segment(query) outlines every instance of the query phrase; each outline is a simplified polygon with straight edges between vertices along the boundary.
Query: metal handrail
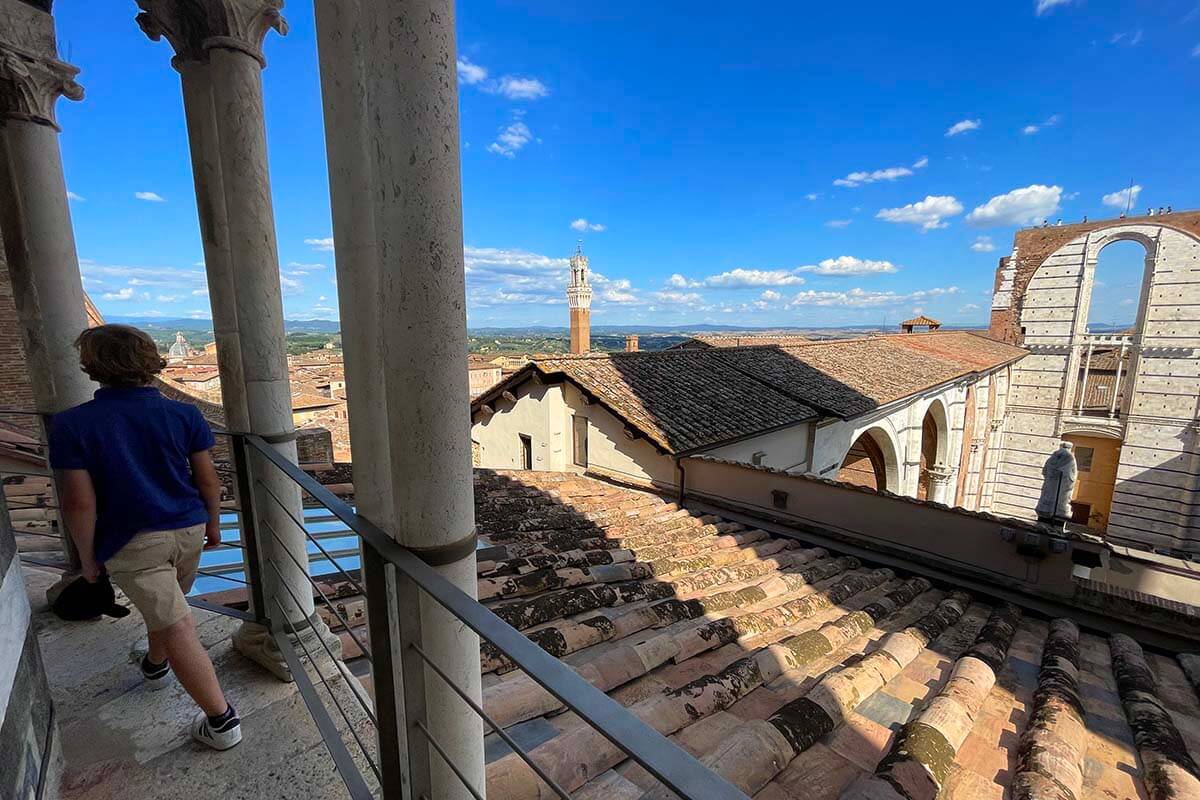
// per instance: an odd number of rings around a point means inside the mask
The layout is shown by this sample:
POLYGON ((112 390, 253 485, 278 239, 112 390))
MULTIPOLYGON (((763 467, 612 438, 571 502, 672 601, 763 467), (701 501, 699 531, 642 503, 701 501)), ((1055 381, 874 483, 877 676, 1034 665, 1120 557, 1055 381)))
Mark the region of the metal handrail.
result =
MULTIPOLYGON (((536 644, 455 585, 360 514, 258 436, 249 434, 235 435, 293 481, 363 540, 365 568, 376 559, 396 571, 397 576, 417 588, 494 646, 551 694, 674 793, 689 800, 746 800, 746 796, 621 705, 536 644)), ((381 703, 383 693, 378 677, 376 681, 376 703, 381 703)), ((377 708, 381 724, 388 717, 377 708)), ((381 634, 372 623, 372 638, 381 634)), ((517 753, 528 762, 528 756, 518 749, 517 753)), ((405 695, 414 687, 406 687, 405 695)))

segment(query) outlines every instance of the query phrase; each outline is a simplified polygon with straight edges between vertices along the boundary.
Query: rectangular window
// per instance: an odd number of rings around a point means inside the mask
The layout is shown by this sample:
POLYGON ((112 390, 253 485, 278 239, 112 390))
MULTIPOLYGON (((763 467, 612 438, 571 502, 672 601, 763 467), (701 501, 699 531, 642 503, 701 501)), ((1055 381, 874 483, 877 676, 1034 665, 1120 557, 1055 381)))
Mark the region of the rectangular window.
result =
POLYGON ((1091 472, 1092 464, 1094 453, 1094 448, 1090 447, 1078 446, 1074 450, 1078 471, 1083 472, 1091 472))
POLYGON ((573 440, 574 448, 573 459, 575 465, 586 468, 588 465, 588 418, 576 415, 572 417, 573 423, 573 440))
POLYGON ((531 436, 524 434, 519 434, 521 464, 523 470, 533 470, 533 449, 531 436))

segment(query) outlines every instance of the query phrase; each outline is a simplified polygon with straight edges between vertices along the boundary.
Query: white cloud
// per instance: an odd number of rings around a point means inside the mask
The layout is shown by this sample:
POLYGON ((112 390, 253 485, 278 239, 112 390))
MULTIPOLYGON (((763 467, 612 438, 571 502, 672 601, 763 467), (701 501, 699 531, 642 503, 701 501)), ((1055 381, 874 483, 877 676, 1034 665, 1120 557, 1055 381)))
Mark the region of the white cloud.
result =
POLYGON ((1043 129, 1049 127, 1055 127, 1061 120, 1060 115, 1054 114, 1041 123, 1026 125, 1022 130, 1023 134, 1028 135, 1032 135, 1037 133, 1043 129))
POLYGON ((1056 7, 1061 6, 1070 5, 1074 0, 1036 0, 1035 7, 1035 15, 1041 16, 1049 12, 1056 7))
POLYGON ((928 166, 929 162, 929 157, 923 156, 915 162, 912 166, 913 169, 922 169, 928 166))
POLYGON ((981 128, 982 126, 981 120, 977 119, 965 119, 956 123, 946 130, 945 136, 950 137, 981 128))
POLYGON ((1063 193, 1062 187, 1036 184, 1030 186, 1013 190, 1005 194, 993 197, 986 203, 977 207, 967 216, 966 221, 970 224, 982 227, 1016 226, 1035 223, 1054 214, 1058 209, 1063 193))
POLYGON ((1134 47, 1140 44, 1144 38, 1144 32, 1140 29, 1117 33, 1113 35, 1110 40, 1110 44, 1115 45, 1121 45, 1129 47, 1134 47))
POLYGON ((86 198, 72 191, 68 191, 67 196, 69 200, 79 202, 86 202, 86 198))
POLYGON ((284 296, 292 296, 300 294, 304 292, 304 286, 302 282, 293 278, 281 275, 280 280, 281 289, 284 296))
POLYGON ((315 250, 330 252, 334 251, 335 245, 333 236, 324 238, 308 238, 304 239, 304 244, 308 245, 315 250))
POLYGON ((586 218, 578 218, 569 225, 574 230, 584 232, 588 231, 595 232, 603 232, 607 229, 605 225, 596 223, 590 223, 586 218))
POLYGON ((159 295, 155 298, 158 302, 167 303, 172 303, 177 302, 183 298, 179 295, 159 295))
POLYGON ((980 310, 980 305, 973 303, 967 303, 959 308, 959 313, 966 313, 980 310))
POLYGON ((670 276, 666 281, 666 285, 675 288, 683 289, 686 288, 694 288, 702 285, 701 282, 689 280, 680 274, 676 273, 670 276))
POLYGON ((486 79, 488 74, 486 68, 472 63, 468 58, 459 56, 456 64, 458 77, 461 82, 468 85, 474 85, 480 83, 486 79))
POLYGON ((592 282, 595 287, 597 300, 602 303, 609 303, 621 305, 641 304, 641 298, 628 279, 609 279, 598 273, 592 273, 592 282))
POLYGON ((192 290, 191 294, 194 296, 208 296, 209 292, 207 288, 200 289, 192 290))
POLYGON ((650 294, 657 302, 690 306, 702 303, 703 299, 698 293, 690 292, 687 293, 674 291, 657 291, 650 294))
POLYGON ((776 291, 768 289, 763 291, 760 296, 760 300, 769 303, 778 301, 782 299, 782 294, 776 291))
POLYGON ((528 126, 522 121, 518 119, 501 130, 497 137, 496 141, 488 145, 487 150, 511 159, 532 140, 533 136, 528 126))
POLYGON ((1103 204, 1123 211, 1128 207, 1134 206, 1137 202, 1139 196, 1143 189, 1142 185, 1134 185, 1131 187, 1104 195, 1102 199, 1103 204))
POLYGON ((958 287, 952 286, 918 291, 906 294, 899 294, 892 292, 872 292, 857 288, 846 291, 822 291, 808 290, 797 293, 788 304, 789 307, 808 306, 841 306, 857 308, 903 305, 938 297, 958 294, 958 287))
POLYGON ((876 214, 877 218, 894 223, 919 225, 925 231, 947 227, 948 223, 943 219, 962 213, 963 207, 954 196, 927 196, 924 200, 909 204, 899 208, 882 209, 876 214))
POLYGON ((819 199, 820 195, 819 193, 809 193, 805 195, 807 200, 812 201, 819 199))
POLYGON ((1191 57, 1200 57, 1200 44, 1198 44, 1191 50, 1191 57))
POLYGON ((155 192, 147 191, 139 191, 134 193, 135 198, 143 201, 161 203, 166 202, 165 198, 155 192))
POLYGON ((829 220, 824 224, 828 227, 838 229, 843 229, 852 224, 852 220, 846 219, 835 219, 833 220, 829 220))
POLYGON ((828 276, 848 276, 873 274, 896 273, 897 267, 887 260, 866 260, 844 255, 834 259, 826 259, 813 266, 803 266, 798 268, 797 272, 808 272, 828 276))
POLYGON ((201 270, 160 266, 144 267, 98 264, 93 260, 84 258, 79 260, 81 276, 89 283, 98 284, 106 283, 108 279, 124 282, 131 286, 158 286, 171 291, 205 287, 205 273, 201 270))
POLYGON ((102 299, 110 301, 127 301, 134 298, 134 288, 126 287, 117 291, 104 293, 102 299))
POLYGON ((506 75, 488 87, 488 91, 501 95, 511 100, 534 100, 544 98, 550 94, 548 87, 537 78, 506 75))
POLYGON ((912 170, 906 167, 893 167, 871 171, 852 172, 844 178, 835 179, 832 185, 851 188, 882 181, 893 181, 913 174, 912 170))
POLYGON ((995 247, 990 236, 978 236, 970 247, 971 250, 977 252, 993 252, 995 247))
POLYGON ((719 274, 707 277, 702 281, 702 285, 709 287, 733 289, 740 288, 754 288, 768 286, 780 286, 801 285, 805 283, 805 278, 795 274, 796 270, 779 269, 768 270, 736 268, 719 274))

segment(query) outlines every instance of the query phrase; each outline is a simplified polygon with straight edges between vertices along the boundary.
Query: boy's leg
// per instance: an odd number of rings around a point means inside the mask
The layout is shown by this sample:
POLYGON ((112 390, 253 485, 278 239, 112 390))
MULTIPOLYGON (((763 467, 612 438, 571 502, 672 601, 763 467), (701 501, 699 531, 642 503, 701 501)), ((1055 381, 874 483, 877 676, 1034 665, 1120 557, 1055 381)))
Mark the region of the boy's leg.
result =
POLYGON ((214 668, 196 633, 190 609, 184 595, 185 585, 190 588, 202 544, 203 526, 199 526, 199 539, 195 535, 195 528, 139 534, 105 564, 109 574, 143 615, 149 633, 151 660, 155 662, 169 661, 183 686, 208 715, 223 714, 228 707, 216 677, 214 668))
POLYGON ((193 618, 189 613, 177 622, 156 633, 166 650, 167 657, 180 683, 206 714, 213 717, 223 714, 229 707, 219 683, 212 662, 197 635, 193 618))

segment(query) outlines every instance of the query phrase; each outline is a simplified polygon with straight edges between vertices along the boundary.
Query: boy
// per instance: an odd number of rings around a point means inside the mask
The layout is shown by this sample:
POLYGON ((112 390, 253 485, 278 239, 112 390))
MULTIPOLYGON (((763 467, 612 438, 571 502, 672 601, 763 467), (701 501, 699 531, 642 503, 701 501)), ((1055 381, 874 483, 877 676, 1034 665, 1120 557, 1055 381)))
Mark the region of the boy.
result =
POLYGON ((61 473, 61 502, 66 524, 80 554, 83 579, 93 582, 105 570, 143 615, 148 630, 149 651, 140 664, 147 685, 153 689, 167 685, 172 668, 183 686, 203 710, 190 728, 194 739, 217 750, 227 750, 241 741, 240 719, 221 691, 212 663, 198 638, 185 595, 194 582, 202 549, 219 546, 220 484, 210 453, 215 440, 206 422, 194 406, 166 399, 150 383, 165 365, 149 335, 125 325, 104 325, 84 331, 77 339, 82 369, 102 386, 91 401, 53 416, 49 438, 50 464, 61 473))

